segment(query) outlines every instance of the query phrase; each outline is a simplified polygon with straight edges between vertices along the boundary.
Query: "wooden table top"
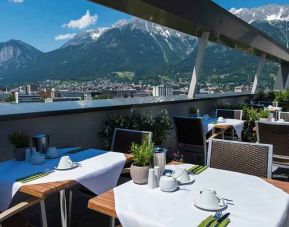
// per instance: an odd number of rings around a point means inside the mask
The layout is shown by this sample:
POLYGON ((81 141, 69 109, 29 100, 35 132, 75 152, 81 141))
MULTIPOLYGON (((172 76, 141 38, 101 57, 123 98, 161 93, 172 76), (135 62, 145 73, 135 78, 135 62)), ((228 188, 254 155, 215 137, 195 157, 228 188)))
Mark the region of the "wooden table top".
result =
MULTIPOLYGON (((111 217, 117 218, 116 210, 115 209, 115 205, 114 194, 113 190, 108 191, 100 195, 89 200, 88 204, 88 208, 89 208, 93 210, 107 215, 111 217)), ((276 180, 268 179, 264 179, 265 181, 286 192, 289 194, 289 182, 285 182, 276 180)))
MULTIPOLYGON (((61 191, 61 190, 69 188, 77 184, 77 182, 73 180, 67 180, 65 181, 54 182, 48 183, 34 184, 21 186, 19 190, 21 192, 26 194, 31 195, 38 198, 45 198, 51 194, 54 193, 61 191)), ((126 160, 127 163, 131 161, 132 161, 133 157, 131 154, 125 154, 126 160)))

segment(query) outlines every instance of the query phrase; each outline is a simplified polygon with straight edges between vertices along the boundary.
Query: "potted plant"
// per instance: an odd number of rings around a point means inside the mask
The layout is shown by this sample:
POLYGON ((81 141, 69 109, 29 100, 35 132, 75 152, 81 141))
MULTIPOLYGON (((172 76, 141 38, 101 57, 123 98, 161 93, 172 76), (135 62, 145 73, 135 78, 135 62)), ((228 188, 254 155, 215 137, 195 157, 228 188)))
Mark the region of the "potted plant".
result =
POLYGON ((148 180, 148 174, 153 155, 153 149, 154 145, 150 142, 148 137, 146 137, 142 143, 143 144, 139 144, 133 143, 131 147, 131 151, 133 155, 133 162, 130 169, 130 174, 132 179, 134 183, 139 184, 146 184, 148 180))
POLYGON ((268 121, 268 117, 270 112, 267 110, 260 110, 259 114, 260 120, 261 121, 268 121))
POLYGON ((29 147, 31 143, 31 141, 30 137, 23 132, 15 132, 10 135, 9 136, 9 140, 12 145, 14 145, 15 149, 15 159, 18 161, 24 161, 25 159, 25 149, 29 147))

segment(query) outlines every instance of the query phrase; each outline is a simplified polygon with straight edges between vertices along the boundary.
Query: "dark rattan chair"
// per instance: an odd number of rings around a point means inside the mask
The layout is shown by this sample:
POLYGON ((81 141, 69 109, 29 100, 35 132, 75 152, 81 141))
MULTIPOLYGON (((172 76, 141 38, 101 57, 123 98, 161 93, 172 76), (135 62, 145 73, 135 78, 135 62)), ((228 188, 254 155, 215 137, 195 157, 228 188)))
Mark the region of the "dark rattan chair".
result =
POLYGON ((272 144, 274 148, 273 153, 273 164, 279 166, 288 167, 289 165, 289 124, 287 123, 281 123, 261 122, 256 122, 257 138, 258 143, 263 143, 272 144))
POLYGON ((289 112, 279 112, 279 118, 277 119, 282 119, 287 122, 289 122, 289 112))
POLYGON ((236 141, 220 140, 212 139, 209 144, 207 163, 209 167, 248 174, 266 178, 271 178, 272 172, 272 145, 240 142, 236 141))
POLYGON ((216 116, 219 117, 227 118, 231 119, 235 119, 242 120, 243 111, 242 110, 238 110, 222 109, 216 109, 216 116))
POLYGON ((130 153, 130 148, 133 142, 134 143, 141 144, 147 135, 150 141, 152 140, 152 133, 147 131, 140 131, 136 130, 124 129, 116 128, 114 132, 111 148, 112 151, 123 153, 130 153))
POLYGON ((273 104, 273 102, 271 101, 258 101, 258 104, 263 105, 266 107, 268 107, 268 106, 273 104))
MULTIPOLYGON (((216 109, 216 116, 219 117, 227 118, 232 119, 242 120, 243 115, 243 111, 242 110, 238 110, 222 109, 216 109)), ((238 137, 233 127, 232 129, 231 129, 226 131, 224 135, 226 139, 227 138, 231 138, 233 141, 236 137, 236 139, 242 139, 238 137)))
POLYGON ((174 117, 174 121, 176 134, 178 152, 183 156, 184 162, 189 163, 202 164, 206 164, 205 160, 207 151, 207 147, 206 142, 211 139, 219 135, 220 134, 215 134, 211 136, 208 140, 204 131, 202 118, 182 117, 174 117))

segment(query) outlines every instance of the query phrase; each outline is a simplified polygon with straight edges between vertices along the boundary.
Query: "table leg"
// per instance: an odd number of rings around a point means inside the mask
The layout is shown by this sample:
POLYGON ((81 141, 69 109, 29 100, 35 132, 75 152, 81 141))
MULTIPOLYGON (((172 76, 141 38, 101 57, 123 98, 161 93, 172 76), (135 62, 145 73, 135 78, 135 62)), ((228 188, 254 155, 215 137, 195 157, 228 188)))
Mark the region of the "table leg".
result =
POLYGON ((115 219, 116 218, 112 217, 110 219, 110 227, 115 227, 115 219))
POLYGON ((62 227, 68 227, 67 224, 67 210, 66 195, 65 190, 61 190, 60 193, 60 207, 61 217, 62 227))
POLYGON ((231 129, 231 135, 233 141, 234 139, 234 129, 231 129))
POLYGON ((47 219, 46 212, 45 203, 43 199, 40 203, 41 212, 42 222, 42 227, 46 227, 48 226, 47 223, 47 219))
POLYGON ((60 203, 61 217, 62 227, 70 227, 71 225, 71 219, 72 201, 72 190, 70 189, 68 189, 68 200, 66 194, 67 191, 65 190, 61 190, 60 193, 60 203))
POLYGON ((72 205, 72 191, 70 188, 68 191, 69 195, 68 206, 68 214, 67 216, 68 220, 67 218, 68 226, 69 227, 71 226, 71 219, 72 205))

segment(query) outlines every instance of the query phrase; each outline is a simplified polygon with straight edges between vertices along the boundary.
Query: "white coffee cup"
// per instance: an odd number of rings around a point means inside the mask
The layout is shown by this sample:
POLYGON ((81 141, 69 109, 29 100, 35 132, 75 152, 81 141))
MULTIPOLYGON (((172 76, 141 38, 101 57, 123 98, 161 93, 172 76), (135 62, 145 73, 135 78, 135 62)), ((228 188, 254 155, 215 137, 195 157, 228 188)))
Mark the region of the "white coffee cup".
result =
POLYGON ((173 174, 173 176, 179 183, 184 184, 190 182, 190 177, 188 173, 185 169, 180 168, 176 168, 176 169, 173 174))
POLYGON ((217 121, 217 122, 222 123, 226 120, 222 117, 219 117, 217 121))
POLYGON ((52 158, 60 156, 59 155, 59 151, 55 148, 57 147, 49 147, 47 152, 46 155, 46 156, 52 158))
POLYGON ((197 205, 203 208, 208 209, 218 209, 223 206, 224 206, 224 201, 219 199, 215 190, 211 189, 204 189, 201 193, 199 198, 197 200, 197 205))
POLYGON ((60 160, 57 168, 60 169, 65 169, 69 168, 73 166, 73 163, 69 156, 62 156, 60 160))

